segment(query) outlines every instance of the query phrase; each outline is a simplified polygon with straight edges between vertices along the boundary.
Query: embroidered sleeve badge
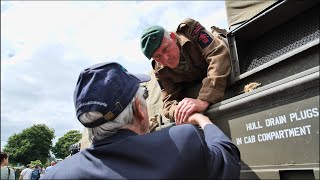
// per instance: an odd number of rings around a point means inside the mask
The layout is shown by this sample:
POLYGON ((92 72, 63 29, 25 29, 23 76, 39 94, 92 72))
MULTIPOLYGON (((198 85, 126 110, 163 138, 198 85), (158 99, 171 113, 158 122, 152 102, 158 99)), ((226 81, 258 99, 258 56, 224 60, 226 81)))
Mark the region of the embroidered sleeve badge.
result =
POLYGON ((202 25, 198 23, 193 30, 191 34, 193 36, 197 35, 198 34, 200 30, 204 29, 202 25))
POLYGON ((197 40, 201 47, 204 48, 208 46, 213 40, 206 32, 201 31, 199 34, 198 39, 199 40, 197 40))

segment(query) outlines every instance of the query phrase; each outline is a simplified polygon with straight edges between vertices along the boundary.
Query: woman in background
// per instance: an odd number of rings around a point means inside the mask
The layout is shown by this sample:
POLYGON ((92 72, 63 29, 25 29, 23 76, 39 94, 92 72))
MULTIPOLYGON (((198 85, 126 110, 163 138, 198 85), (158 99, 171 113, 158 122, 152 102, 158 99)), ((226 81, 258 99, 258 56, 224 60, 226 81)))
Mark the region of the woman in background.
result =
POLYGON ((14 170, 8 167, 9 160, 9 156, 8 154, 4 152, 0 152, 1 168, 1 180, 15 180, 15 174, 14 170))

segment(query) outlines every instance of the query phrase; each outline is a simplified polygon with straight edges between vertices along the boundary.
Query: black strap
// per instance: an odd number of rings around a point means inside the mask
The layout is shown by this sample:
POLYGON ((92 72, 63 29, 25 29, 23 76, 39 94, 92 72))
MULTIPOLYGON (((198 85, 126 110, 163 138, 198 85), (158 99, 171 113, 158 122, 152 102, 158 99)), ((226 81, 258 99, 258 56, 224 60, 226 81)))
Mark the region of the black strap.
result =
POLYGON ((7 167, 8 169, 8 180, 9 180, 10 175, 10 171, 9 167, 7 167))

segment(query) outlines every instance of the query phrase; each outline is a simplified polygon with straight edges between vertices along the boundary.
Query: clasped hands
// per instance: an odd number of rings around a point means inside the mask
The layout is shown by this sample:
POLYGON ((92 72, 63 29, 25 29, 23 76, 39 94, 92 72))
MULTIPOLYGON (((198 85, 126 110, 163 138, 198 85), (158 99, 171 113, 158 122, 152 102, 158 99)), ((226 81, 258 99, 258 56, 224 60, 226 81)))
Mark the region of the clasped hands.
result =
POLYGON ((202 112, 204 111, 208 108, 209 104, 208 102, 200 100, 201 99, 185 98, 183 100, 179 102, 174 114, 175 121, 177 125, 186 123, 197 124, 195 123, 193 118, 188 118, 194 113, 202 112))

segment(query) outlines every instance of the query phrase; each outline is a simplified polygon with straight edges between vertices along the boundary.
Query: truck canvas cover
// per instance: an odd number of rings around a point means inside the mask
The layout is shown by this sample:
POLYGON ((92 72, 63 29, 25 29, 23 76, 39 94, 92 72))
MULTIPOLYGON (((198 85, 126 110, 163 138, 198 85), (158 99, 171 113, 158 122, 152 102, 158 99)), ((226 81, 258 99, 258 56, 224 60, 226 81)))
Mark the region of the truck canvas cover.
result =
POLYGON ((230 1, 232 0, 226 0, 225 3, 227 15, 227 19, 229 28, 234 25, 241 23, 251 18, 259 13, 268 7, 272 4, 276 2, 276 0, 258 0, 242 1, 236 0, 230 1))

